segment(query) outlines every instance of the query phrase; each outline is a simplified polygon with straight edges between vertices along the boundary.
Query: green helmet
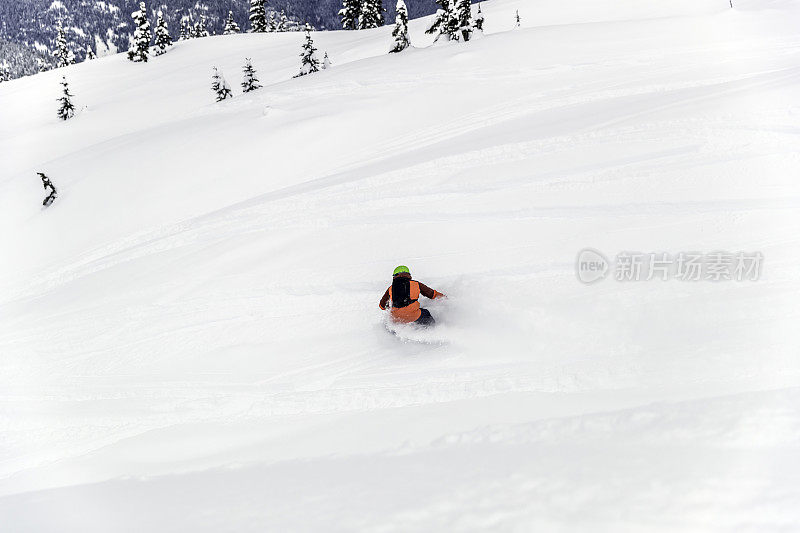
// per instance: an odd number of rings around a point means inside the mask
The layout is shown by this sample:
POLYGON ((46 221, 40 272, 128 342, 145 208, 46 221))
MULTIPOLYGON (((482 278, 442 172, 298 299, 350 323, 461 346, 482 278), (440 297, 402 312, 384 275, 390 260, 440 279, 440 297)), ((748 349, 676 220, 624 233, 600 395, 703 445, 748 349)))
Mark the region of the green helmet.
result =
POLYGON ((409 273, 410 275, 410 271, 407 266, 401 265, 394 269, 393 274, 393 276, 397 275, 401 273, 409 273))

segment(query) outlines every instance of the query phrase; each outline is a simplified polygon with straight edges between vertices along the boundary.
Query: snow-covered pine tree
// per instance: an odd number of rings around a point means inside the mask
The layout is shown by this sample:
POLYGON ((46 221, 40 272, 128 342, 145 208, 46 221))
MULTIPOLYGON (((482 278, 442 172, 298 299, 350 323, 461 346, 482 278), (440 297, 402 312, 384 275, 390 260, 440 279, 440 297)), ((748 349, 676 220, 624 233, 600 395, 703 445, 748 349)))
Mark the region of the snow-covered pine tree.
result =
POLYGON ((435 42, 436 41, 443 37, 448 41, 450 38, 449 24, 452 17, 451 12, 451 4, 450 0, 435 0, 440 7, 436 13, 433 22, 430 27, 426 30, 425 34, 436 34, 435 42))
POLYGON ((473 23, 472 25, 475 31, 483 33, 484 17, 482 13, 480 3, 478 3, 478 9, 476 14, 473 19, 473 23))
POLYGON ((39 172, 37 173, 42 180, 43 187, 47 195, 41 204, 46 207, 47 207, 53 203, 57 196, 57 191, 51 181, 49 177, 43 173, 39 172))
POLYGON ((289 30, 288 25, 288 19, 284 11, 285 10, 281 10, 280 16, 278 20, 277 27, 277 32, 285 32, 289 30))
POLYGON ((362 0, 361 11, 359 17, 359 29, 367 29, 381 27, 384 23, 384 14, 385 10, 382 3, 382 0, 362 0))
POLYGON ((397 0, 396 9, 396 20, 394 29, 392 33, 394 40, 393 46, 388 53, 395 53, 403 51, 411 45, 408 33, 408 14, 406 5, 404 0, 397 0))
POLYGON ((264 0, 250 0, 250 6, 249 19, 251 27, 250 30, 251 33, 262 33, 267 31, 267 24, 265 6, 264 0))
POLYGON ((62 95, 58 100, 60 104, 58 111, 58 117, 63 120, 67 120, 73 117, 75 113, 75 108, 71 100, 74 95, 69 92, 68 82, 65 77, 62 77, 62 95))
POLYGON ((267 27, 267 31, 270 32, 276 32, 277 30, 277 24, 276 15, 274 11, 270 11, 268 16, 267 27))
POLYGON ((455 40, 456 41, 460 40, 461 36, 459 29, 460 27, 458 4, 460 0, 450 0, 450 5, 449 18, 447 22, 447 32, 451 41, 455 40))
POLYGON ((165 54, 167 50, 173 43, 164 17, 162 11, 159 10, 157 14, 157 21, 155 33, 155 55, 157 56, 165 54))
POLYGON ((129 60, 136 62, 148 62, 149 49, 152 36, 149 22, 147 18, 147 11, 145 2, 139 2, 139 10, 131 14, 136 27, 128 54, 129 60))
POLYGON ((457 40, 462 40, 466 42, 470 40, 472 32, 471 21, 472 23, 471 0, 455 0, 454 12, 454 18, 452 31, 453 31, 452 37, 457 40))
POLYGON ((515 28, 519 28, 521 25, 521 21, 518 10, 516 10, 515 13, 515 28))
POLYGON ((332 64, 328 56, 328 54, 326 50, 322 62, 321 67, 323 70, 328 69, 332 64))
POLYGON ((92 45, 87 45, 86 55, 85 60, 91 60, 96 59, 97 56, 91 46, 92 45))
POLYGON ((246 93, 256 90, 262 87, 260 84, 250 58, 246 58, 246 62, 243 71, 244 75, 242 84, 243 92, 246 93))
POLYGON ((305 28, 306 35, 304 44, 302 46, 302 51, 300 55, 301 59, 301 70, 295 77, 302 76, 320 71, 320 63, 316 56, 317 47, 315 49, 311 34, 311 28, 310 24, 306 23, 305 28))
POLYGON ((216 67, 213 67, 212 84, 212 89, 216 95, 216 101, 219 102, 225 99, 233 97, 233 93, 224 76, 216 67))
POLYGON ((187 17, 182 17, 180 23, 180 33, 179 40, 181 41, 186 40, 192 38, 192 27, 187 17))
POLYGON ((240 28, 234 19, 232 11, 229 10, 228 16, 224 28, 223 35, 227 35, 240 33, 241 29, 240 28))
POLYGON ((212 83, 211 87, 215 94, 219 92, 221 86, 220 75, 217 67, 212 67, 213 72, 212 75, 212 83))
POLYGON ((343 0, 343 7, 338 13, 341 19, 342 28, 346 30, 354 30, 358 29, 361 10, 362 0, 343 0))
POLYGON ((0 83, 7 81, 9 81, 10 77, 10 75, 6 66, 4 65, 0 65, 0 83))
POLYGON ((38 57, 37 56, 36 60, 38 68, 38 72, 41 73, 45 72, 49 70, 49 67, 47 63, 42 59, 38 57))
POLYGON ((74 63, 74 56, 68 49, 65 31, 60 20, 57 26, 56 47, 54 54, 56 61, 56 66, 57 68, 69 66, 74 63))
POLYGON ((193 36, 196 38, 208 37, 210 34, 207 28, 206 17, 204 14, 201 14, 198 21, 194 26, 193 36))

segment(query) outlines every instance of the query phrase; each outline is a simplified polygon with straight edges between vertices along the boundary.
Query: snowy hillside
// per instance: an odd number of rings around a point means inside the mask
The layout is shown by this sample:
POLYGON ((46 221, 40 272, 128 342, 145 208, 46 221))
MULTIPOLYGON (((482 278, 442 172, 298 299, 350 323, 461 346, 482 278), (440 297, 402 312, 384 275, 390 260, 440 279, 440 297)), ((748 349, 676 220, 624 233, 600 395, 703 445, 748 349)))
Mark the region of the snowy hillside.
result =
POLYGON ((430 45, 426 20, 411 21, 412 50, 389 55, 391 29, 314 33, 315 44, 334 61, 331 69, 296 79, 302 33, 237 35, 185 41, 143 65, 112 56, 0 85, 0 527, 3 531, 788 531, 800 528, 800 338, 798 334, 800 167, 800 5, 790 0, 689 1, 493 0, 482 3, 487 35, 470 43, 430 45), (744 252, 764 255, 758 281, 605 280, 585 285, 576 277, 576 256, 587 247, 612 259, 621 253, 744 252), (398 263, 449 298, 425 303, 440 323, 418 342, 388 335, 378 303, 398 263), (62 74, 68 79, 80 112, 66 123, 55 118, 62 74), (212 65, 222 69, 236 97, 216 104, 210 89, 212 65), (250 56, 265 88, 241 95, 241 67, 250 56), (46 172, 60 192, 53 206, 42 209, 43 189, 36 172, 46 172), (516 9, 523 26, 513 30, 516 9))

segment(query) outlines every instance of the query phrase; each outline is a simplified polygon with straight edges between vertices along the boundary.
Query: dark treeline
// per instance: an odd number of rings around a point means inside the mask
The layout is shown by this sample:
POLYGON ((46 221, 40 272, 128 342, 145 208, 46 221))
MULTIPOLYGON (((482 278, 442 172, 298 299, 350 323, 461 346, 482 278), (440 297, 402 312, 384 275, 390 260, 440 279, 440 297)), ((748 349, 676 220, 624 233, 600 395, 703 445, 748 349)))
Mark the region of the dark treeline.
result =
MULTIPOLYGON (((4 65, 11 78, 32 74, 43 68, 50 68, 56 64, 47 50, 53 50, 58 20, 63 22, 69 47, 77 62, 84 61, 90 49, 102 56, 109 49, 124 53, 128 48, 133 29, 131 13, 138 9, 138 0, 16 0, 12 2, 0 2, 0 66, 4 65)), ((248 30, 249 0, 171 0, 147 3, 150 18, 155 22, 157 11, 162 10, 173 39, 178 40, 181 19, 189 17, 196 21, 201 13, 206 16, 206 24, 211 34, 221 34, 229 11, 233 12, 234 18, 244 32, 248 30)), ((269 11, 284 12, 299 30, 307 23, 320 30, 341 29, 341 20, 338 14, 343 0, 267 0, 266 6, 269 11)), ((408 1, 409 19, 434 13, 436 5, 433 0, 408 1)), ((394 21, 395 0, 384 0, 387 24, 394 21)))

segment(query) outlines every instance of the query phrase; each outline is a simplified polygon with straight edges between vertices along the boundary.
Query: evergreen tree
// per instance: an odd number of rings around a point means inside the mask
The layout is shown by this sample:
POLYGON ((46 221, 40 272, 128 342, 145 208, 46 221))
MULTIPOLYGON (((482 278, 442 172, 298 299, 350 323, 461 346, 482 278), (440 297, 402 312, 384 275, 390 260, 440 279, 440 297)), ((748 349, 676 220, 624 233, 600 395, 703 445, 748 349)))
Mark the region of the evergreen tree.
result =
POLYGON ((56 67, 59 68, 68 66, 74 63, 74 56, 68 49, 65 31, 60 20, 57 26, 56 49, 54 53, 56 61, 56 67))
POLYGON ((302 46, 302 51, 300 55, 301 59, 301 72, 294 77, 302 76, 320 71, 320 63, 316 56, 317 47, 315 49, 311 34, 311 26, 306 22, 305 29, 306 34, 305 38, 305 42, 302 46))
POLYGON ((198 22, 195 23, 193 30, 193 37, 196 38, 208 37, 210 34, 207 28, 206 21, 206 16, 203 14, 201 14, 198 22))
POLYGON ((518 10, 516 10, 515 13, 515 28, 519 28, 521 25, 521 21, 518 10))
POLYGON ((281 9, 280 17, 278 21, 277 28, 277 32, 286 32, 289 28, 288 19, 284 11, 281 9))
POLYGON ((91 46, 92 45, 87 45, 86 56, 85 60, 91 60, 96 59, 96 55, 91 46))
POLYGON ((58 117, 65 121, 73 117, 75 113, 75 108, 71 100, 73 96, 69 91, 68 84, 65 77, 62 77, 62 95, 58 100, 60 104, 58 111, 58 117))
POLYGON ((250 8, 249 19, 251 27, 250 31, 253 33, 262 33, 267 31, 267 24, 264 0, 250 0, 250 8))
POLYGON ((450 0, 450 4, 449 17, 447 23, 446 30, 451 41, 453 40, 458 41, 461 37, 459 29, 460 27, 458 4, 460 0, 450 0))
POLYGON ((478 10, 476 15, 473 20, 473 26, 474 30, 479 31, 477 32, 483 33, 484 17, 482 13, 480 3, 478 3, 478 10))
POLYGON ((243 71, 244 75, 242 85, 244 94, 258 89, 262 87, 259 82, 258 78, 256 76, 256 72, 252 65, 250 58, 247 58, 243 71))
POLYGON ((48 64, 42 59, 38 57, 37 56, 36 60, 38 68, 38 72, 41 73, 46 72, 50 69, 49 68, 48 64))
POLYGON ((436 34, 435 42, 444 36, 446 40, 450 40, 450 22, 452 18, 450 0, 436 0, 436 2, 441 8, 437 11, 432 24, 425 32, 427 34, 436 34))
POLYGON ((229 11, 223 33, 225 35, 235 34, 240 33, 241 30, 237 23, 234 20, 232 11, 229 11))
POLYGON ((343 7, 338 13, 341 18, 342 28, 346 30, 354 30, 358 29, 361 10, 361 4, 362 0, 343 0, 343 7))
POLYGON ((128 59, 135 62, 148 62, 149 49, 152 36, 150 25, 147 16, 147 11, 145 2, 141 1, 139 5, 139 10, 131 14, 135 24, 135 29, 131 46, 128 52, 128 59))
POLYGON ((274 11, 270 11, 269 13, 267 27, 268 32, 276 32, 277 30, 277 22, 274 11))
POLYGON ((383 7, 382 0, 362 0, 361 10, 359 18, 359 29, 367 29, 379 27, 384 24, 384 14, 385 10, 383 7))
POLYGON ((183 17, 180 22, 180 34, 179 41, 187 40, 192 38, 192 28, 188 18, 183 17))
POLYGON ((326 51, 323 58, 321 67, 324 71, 324 69, 328 69, 332 64, 332 63, 329 58, 328 55, 327 51, 326 51))
POLYGON ((38 174, 42 180, 43 187, 47 195, 42 202, 43 206, 47 207, 53 203, 57 196, 57 191, 48 176, 47 177, 44 173, 38 172, 38 174))
POLYGON ((10 77, 9 71, 5 65, 0 65, 0 83, 7 81, 9 81, 10 77))
POLYGON ((211 87, 215 94, 218 93, 221 87, 221 82, 220 75, 218 70, 216 66, 212 67, 213 71, 212 76, 212 83, 211 87))
POLYGON ((215 67, 213 67, 212 84, 212 89, 216 95, 216 101, 219 102, 225 99, 234 97, 231 89, 221 72, 215 67))
POLYGON ((408 15, 406 6, 404 0, 397 0, 396 9, 396 18, 395 27, 392 33, 394 40, 394 44, 388 53, 395 53, 403 51, 411 45, 408 33, 408 15))
POLYGON ((472 19, 471 6, 471 0, 455 0, 454 10, 453 8, 454 19, 452 24, 451 35, 455 40, 462 40, 466 42, 470 40, 472 32, 471 19, 472 19))
POLYGON ((155 55, 157 56, 165 54, 168 47, 172 46, 172 40, 163 14, 159 9, 157 16, 157 21, 155 33, 155 55))

